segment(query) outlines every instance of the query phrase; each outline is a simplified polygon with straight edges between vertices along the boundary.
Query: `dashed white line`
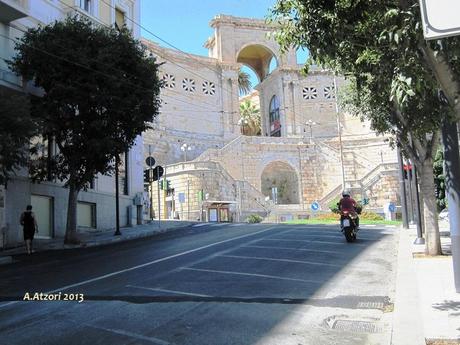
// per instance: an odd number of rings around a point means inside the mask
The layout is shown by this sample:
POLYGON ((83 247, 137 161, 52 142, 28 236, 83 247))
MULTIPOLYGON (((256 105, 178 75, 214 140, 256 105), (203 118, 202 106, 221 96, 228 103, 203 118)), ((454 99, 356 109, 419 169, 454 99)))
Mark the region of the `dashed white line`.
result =
MULTIPOLYGON (((178 257, 198 251, 215 246, 221 244, 244 238, 256 235, 276 228, 276 226, 272 226, 253 233, 247 234, 229 239, 220 241, 207 245, 193 249, 169 256, 138 265, 125 269, 117 271, 107 274, 83 281, 77 283, 64 286, 51 291, 43 292, 48 294, 53 293, 59 292, 101 280, 117 275, 155 264, 161 262, 178 257)), ((0 309, 1 308, 14 304, 18 303, 23 301, 13 301, 0 305, 0 309)))
POLYGON ((277 276, 258 274, 241 272, 229 271, 214 270, 206 269, 190 268, 186 267, 182 267, 181 270, 187 270, 204 272, 215 273, 225 274, 232 275, 239 275, 257 277, 273 279, 282 280, 293 281, 309 283, 316 284, 322 284, 325 282, 310 280, 298 279, 294 278, 290 278, 277 276))
POLYGON ((302 248, 282 247, 264 246, 252 245, 249 245, 241 247, 244 248, 257 248, 266 249, 279 250, 300 251, 315 252, 319 253, 332 254, 338 254, 338 252, 334 251, 321 250, 302 248))
POLYGON ((139 286, 130 285, 126 285, 126 287, 130 287, 133 288, 146 290, 153 291, 163 292, 176 294, 181 295, 193 296, 200 297, 213 297, 209 295, 191 293, 181 291, 164 289, 158 288, 154 288, 139 286))
POLYGON ((292 263, 297 263, 313 265, 318 265, 343 268, 343 265, 332 264, 326 263, 299 260, 285 259, 274 258, 262 257, 240 256, 238 255, 221 255, 221 257, 235 258, 248 259, 260 260, 271 261, 287 262, 292 263))
POLYGON ((202 223, 198 224, 192 225, 192 227, 200 227, 208 225, 211 225, 208 223, 202 223))

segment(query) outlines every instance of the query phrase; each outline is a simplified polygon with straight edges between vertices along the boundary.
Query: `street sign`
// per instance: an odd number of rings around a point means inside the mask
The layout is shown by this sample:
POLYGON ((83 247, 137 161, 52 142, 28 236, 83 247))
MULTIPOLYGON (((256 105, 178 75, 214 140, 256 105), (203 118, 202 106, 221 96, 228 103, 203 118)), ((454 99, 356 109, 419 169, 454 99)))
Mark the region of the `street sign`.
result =
POLYGON ((320 207, 320 206, 317 202, 313 202, 311 205, 311 210, 314 211, 318 211, 320 207))
POLYGON ((394 203, 389 203, 388 208, 389 211, 393 213, 396 211, 396 207, 394 203))
POLYGON ((155 159, 152 157, 150 156, 146 158, 146 162, 145 160, 147 166, 152 167, 155 165, 155 159))
POLYGON ((458 14, 460 11, 460 1, 456 0, 420 0, 420 6, 422 18, 424 36, 427 40, 440 38, 450 36, 460 35, 460 17, 458 14))
POLYGON ((156 166, 152 171, 153 176, 152 177, 152 181, 156 181, 157 180, 164 175, 164 171, 163 167, 159 166, 156 166))

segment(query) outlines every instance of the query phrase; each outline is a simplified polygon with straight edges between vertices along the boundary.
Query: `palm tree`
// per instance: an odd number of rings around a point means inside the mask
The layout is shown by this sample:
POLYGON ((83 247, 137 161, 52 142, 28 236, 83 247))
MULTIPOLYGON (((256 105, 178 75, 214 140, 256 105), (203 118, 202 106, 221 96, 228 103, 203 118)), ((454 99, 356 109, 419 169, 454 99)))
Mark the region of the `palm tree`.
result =
POLYGON ((252 89, 252 84, 250 80, 250 75, 242 70, 243 69, 239 69, 238 74, 238 86, 240 95, 245 95, 249 93, 252 89))
POLYGON ((240 104, 240 119, 238 123, 241 127, 241 131, 243 135, 251 135, 249 136, 261 135, 261 128, 260 111, 250 100, 246 100, 240 104))

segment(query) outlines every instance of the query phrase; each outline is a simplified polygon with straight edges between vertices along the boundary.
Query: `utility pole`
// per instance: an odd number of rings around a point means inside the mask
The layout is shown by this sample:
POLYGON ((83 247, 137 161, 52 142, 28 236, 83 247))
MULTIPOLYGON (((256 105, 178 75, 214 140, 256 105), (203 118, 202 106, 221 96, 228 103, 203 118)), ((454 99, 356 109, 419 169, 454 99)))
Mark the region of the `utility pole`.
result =
POLYGON ((122 235, 121 234, 120 230, 119 213, 119 164, 120 162, 119 155, 115 155, 115 190, 116 212, 116 230, 114 234, 116 236, 122 235))
POLYGON ((449 218, 451 238, 451 245, 454 276, 455 287, 457 293, 460 293, 460 172, 459 141, 457 125, 456 123, 453 124, 445 118, 442 125, 442 138, 444 150, 444 171, 446 182, 446 190, 449 208, 449 218))
POLYGON ((160 171, 161 170, 157 169, 157 190, 158 208, 158 225, 160 229, 161 227, 161 209, 160 192, 160 171))
POLYGON ((414 244, 425 244, 425 239, 423 238, 422 217, 421 215, 420 200, 418 185, 417 169, 416 168, 415 163, 413 166, 415 190, 415 196, 417 215, 417 237, 415 241, 414 240, 414 244))
POLYGON ((338 96, 336 78, 334 75, 334 81, 333 79, 334 85, 334 89, 336 105, 337 124, 338 130, 339 145, 340 155, 341 168, 342 180, 342 190, 346 189, 345 188, 345 181, 344 160, 343 151, 342 136, 341 132, 342 126, 340 120, 340 116, 338 104, 338 96))

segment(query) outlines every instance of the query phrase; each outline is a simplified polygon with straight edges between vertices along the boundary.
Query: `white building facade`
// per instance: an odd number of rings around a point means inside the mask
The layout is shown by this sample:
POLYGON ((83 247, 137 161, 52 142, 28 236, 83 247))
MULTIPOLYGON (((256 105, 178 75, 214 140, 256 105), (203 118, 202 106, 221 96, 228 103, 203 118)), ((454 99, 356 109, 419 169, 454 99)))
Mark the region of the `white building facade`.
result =
MULTIPOLYGON (((5 61, 14 55, 14 42, 29 28, 63 19, 68 15, 79 14, 88 18, 97 24, 106 26, 119 24, 123 22, 131 29, 135 38, 139 37, 140 29, 131 23, 140 21, 140 0, 110 0, 106 1, 94 0, 0 0, 0 82, 0 88, 12 92, 26 92, 26 87, 20 78, 10 71, 5 61)), ((68 189, 63 187, 62 183, 55 181, 46 181, 39 183, 32 183, 29 178, 27 169, 22 169, 8 183, 6 188, 0 187, 0 247, 10 247, 22 242, 22 229, 19 223, 20 214, 29 203, 38 217, 39 228, 38 237, 46 238, 63 237, 65 233, 68 197, 68 189)), ((101 175, 96 177, 88 190, 79 192, 77 215, 79 231, 97 231, 115 227, 115 184, 114 177, 101 175)), ((120 175, 120 226, 134 225, 142 223, 143 167, 143 138, 139 136, 131 150, 124 157, 120 175)), ((38 90, 27 90, 33 92, 38 90)))

